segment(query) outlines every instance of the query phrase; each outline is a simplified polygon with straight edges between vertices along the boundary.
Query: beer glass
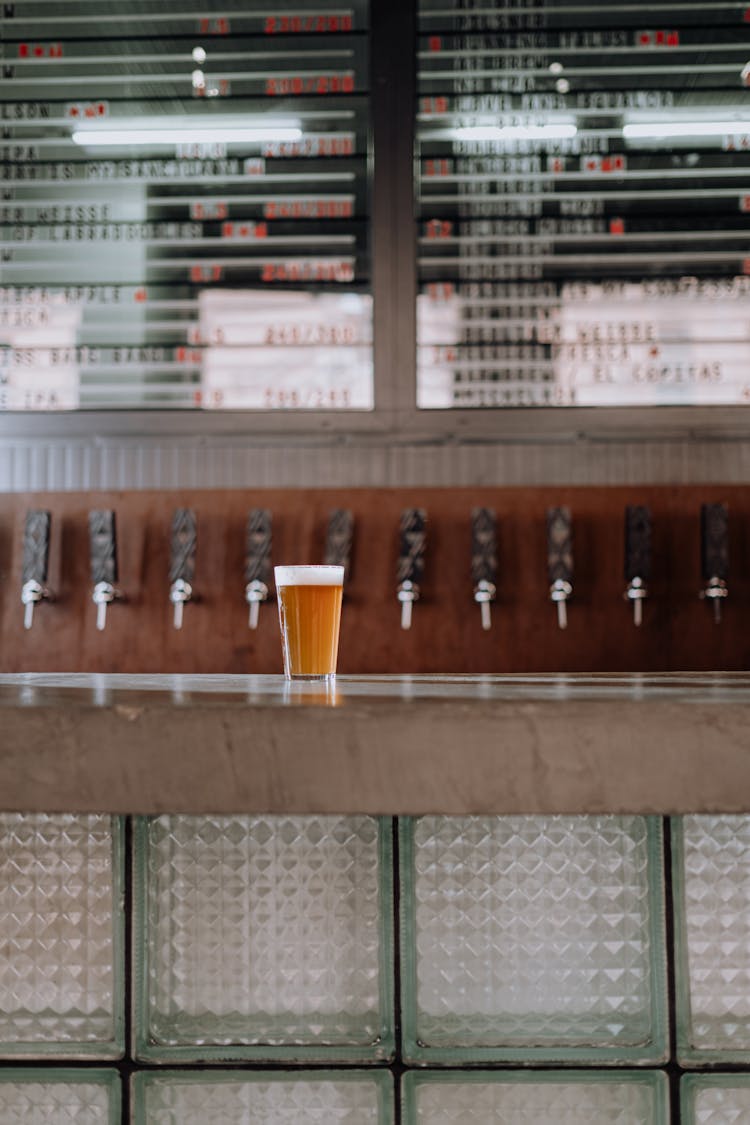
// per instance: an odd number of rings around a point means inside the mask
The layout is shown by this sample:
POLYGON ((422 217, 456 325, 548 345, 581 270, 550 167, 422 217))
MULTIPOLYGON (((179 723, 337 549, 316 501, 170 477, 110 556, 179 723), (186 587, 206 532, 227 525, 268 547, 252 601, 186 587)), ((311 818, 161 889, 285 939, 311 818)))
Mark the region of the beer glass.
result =
POLYGON ((291 566, 275 566, 274 571, 278 602, 285 675, 288 679, 327 680, 335 676, 338 646, 344 567, 340 566, 295 565, 291 566))

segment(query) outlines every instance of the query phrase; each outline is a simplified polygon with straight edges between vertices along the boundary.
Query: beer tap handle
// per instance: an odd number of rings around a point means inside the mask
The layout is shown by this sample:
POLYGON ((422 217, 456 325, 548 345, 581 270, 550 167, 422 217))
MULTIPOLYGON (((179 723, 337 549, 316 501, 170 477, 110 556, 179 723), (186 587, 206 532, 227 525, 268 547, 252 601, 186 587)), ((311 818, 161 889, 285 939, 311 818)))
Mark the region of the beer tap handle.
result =
POLYGON ((89 531, 91 580, 93 588, 92 598, 97 609, 96 628, 100 631, 105 630, 107 607, 115 600, 122 596, 116 586, 118 578, 116 519, 114 510, 91 510, 88 517, 89 531))
POLYGON ((413 508, 402 511, 400 526, 400 550, 397 568, 397 596, 401 606, 401 628, 407 630, 411 627, 413 603, 418 600, 424 569, 424 557, 426 542, 426 513, 423 509, 413 508))
POLYGON ((174 629, 182 629, 184 605, 193 598, 193 586, 195 571, 195 557, 197 533, 196 517, 194 510, 182 508, 174 510, 171 527, 169 579, 170 583, 170 598, 174 612, 173 619, 174 629))
POLYGON ((480 606, 482 628, 488 631, 491 627, 491 604, 496 598, 498 564, 497 549, 497 524, 495 511, 487 508, 473 508, 472 513, 472 576, 474 591, 474 599, 480 606))
POLYGON ((651 575, 651 543, 652 533, 650 508, 643 506, 627 506, 625 510, 625 545, 624 574, 627 585, 624 597, 633 603, 634 624, 639 627, 642 623, 642 614, 643 602, 648 595, 648 585, 651 575))
POLYGON ((344 584, 348 581, 351 564, 351 555, 353 538, 354 518, 351 510, 341 509, 334 509, 330 514, 327 529, 324 561, 325 565, 342 565, 344 569, 344 584))
POLYGON ((548 574, 550 585, 550 598, 557 607, 559 629, 567 628, 567 602, 573 591, 572 581, 573 577, 572 526, 570 509, 564 506, 547 509, 547 540, 548 574))
POLYGON ((26 515, 24 527, 21 600, 24 607, 24 628, 28 631, 32 626, 35 605, 51 596, 46 587, 48 568, 51 516, 47 510, 30 510, 26 515))
POLYGON ((702 576, 705 585, 699 596, 712 602, 715 622, 719 624, 721 620, 721 603, 728 595, 728 509, 725 503, 703 504, 701 510, 701 554, 702 576))
POLYGON ((272 513, 267 509, 254 509, 249 513, 246 530, 245 599, 249 607, 249 629, 256 629, 258 625, 260 604, 268 599, 270 581, 272 536, 272 513))

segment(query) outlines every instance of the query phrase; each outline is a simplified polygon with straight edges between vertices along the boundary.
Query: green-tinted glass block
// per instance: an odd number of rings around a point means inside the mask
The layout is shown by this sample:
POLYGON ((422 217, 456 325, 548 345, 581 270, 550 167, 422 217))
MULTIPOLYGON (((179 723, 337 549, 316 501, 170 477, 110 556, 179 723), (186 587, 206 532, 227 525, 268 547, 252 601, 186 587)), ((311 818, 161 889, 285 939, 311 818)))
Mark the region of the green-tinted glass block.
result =
POLYGON ((60 1068, 17 1069, 0 1069, 0 1120, 3 1125, 118 1125, 121 1114, 120 1078, 115 1070, 60 1068))
POLYGON ((122 821, 103 815, 0 814, 0 1056, 95 1057, 118 1058, 124 1050, 123 951, 124 926, 122 821))
POLYGON ((226 1125, 327 1125, 390 1125, 393 1120, 393 1089, 390 1073, 382 1071, 358 1071, 238 1072, 204 1071, 138 1073, 134 1079, 135 1125, 206 1125, 211 1122, 226 1125))
POLYGON ((403 1080, 404 1125, 669 1125, 668 1080, 663 1073, 623 1071, 608 1074, 578 1071, 504 1072, 471 1071, 462 1073, 408 1073, 403 1080))
POLYGON ((750 816, 704 816, 690 815, 672 820, 677 996, 677 1048, 679 1060, 693 1064, 721 1061, 748 1061, 750 1057, 750 816))
POLYGON ((580 817, 425 817, 401 822, 404 1044, 407 1059, 440 1063, 499 1061, 617 1062, 660 1062, 666 1055, 666 1014, 664 900, 661 822, 655 818, 602 816, 580 817))
POLYGON ((750 1075, 744 1074, 688 1075, 681 1080, 681 1125, 743 1125, 750 1120, 750 1075))
POLYGON ((392 821, 364 816, 224 817, 163 816, 136 823, 136 1019, 138 1056, 145 1059, 208 1060, 244 1058, 358 1060, 386 1059, 393 1054, 392 821))

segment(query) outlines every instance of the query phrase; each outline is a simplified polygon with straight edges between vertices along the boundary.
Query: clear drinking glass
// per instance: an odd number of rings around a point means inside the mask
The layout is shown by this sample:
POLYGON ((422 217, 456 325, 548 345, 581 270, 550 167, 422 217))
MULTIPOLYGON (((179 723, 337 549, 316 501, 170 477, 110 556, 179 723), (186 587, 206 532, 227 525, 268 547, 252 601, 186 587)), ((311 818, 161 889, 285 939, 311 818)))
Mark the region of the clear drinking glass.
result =
POLYGON ((274 571, 278 602, 285 675, 287 679, 328 680, 335 676, 337 659, 344 570, 344 566, 310 565, 275 566, 274 571))

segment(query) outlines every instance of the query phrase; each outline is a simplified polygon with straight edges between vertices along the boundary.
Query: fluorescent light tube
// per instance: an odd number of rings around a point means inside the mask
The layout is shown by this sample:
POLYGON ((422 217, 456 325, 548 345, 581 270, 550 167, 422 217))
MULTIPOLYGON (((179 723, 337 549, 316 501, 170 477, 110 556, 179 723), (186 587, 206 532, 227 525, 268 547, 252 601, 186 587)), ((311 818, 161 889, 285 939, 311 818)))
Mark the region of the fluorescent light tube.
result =
POLYGON ((85 129, 77 130, 72 133, 72 139, 76 144, 88 147, 105 146, 136 146, 188 144, 193 143, 248 143, 270 141, 299 141, 302 136, 302 129, 284 124, 276 126, 269 124, 262 127, 221 127, 181 128, 177 126, 171 128, 85 129))
POLYGON ((569 139, 575 137, 577 133, 577 128, 573 123, 546 125, 488 126, 461 127, 451 130, 451 135, 458 140, 480 141, 485 140, 542 140, 569 139))
POLYGON ((658 139, 674 137, 690 137, 713 136, 750 132, 750 121, 712 121, 704 120, 691 122, 647 122, 627 125, 623 126, 623 135, 625 139, 658 139))

